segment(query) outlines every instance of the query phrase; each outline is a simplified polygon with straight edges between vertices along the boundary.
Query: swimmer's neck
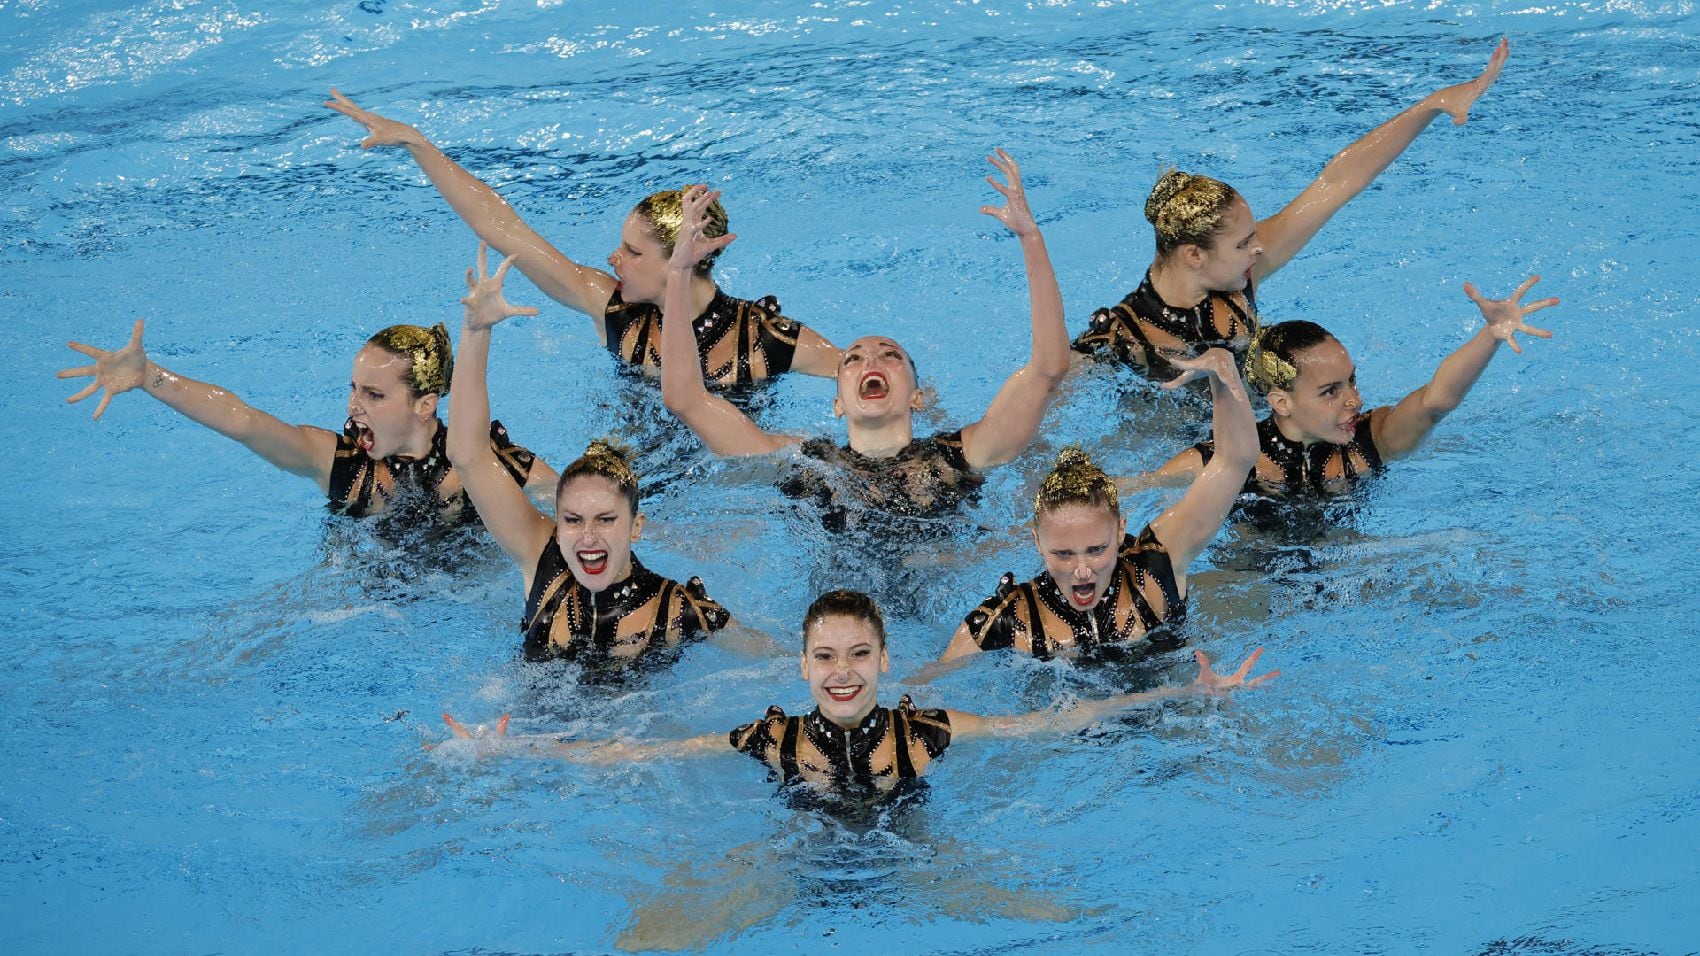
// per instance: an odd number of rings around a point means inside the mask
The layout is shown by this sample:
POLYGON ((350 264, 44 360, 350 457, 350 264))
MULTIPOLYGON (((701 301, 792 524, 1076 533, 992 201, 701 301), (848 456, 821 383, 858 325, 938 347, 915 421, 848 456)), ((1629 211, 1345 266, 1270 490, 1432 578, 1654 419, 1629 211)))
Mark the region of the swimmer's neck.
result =
POLYGON ((422 460, 430 455, 438 430, 443 427, 441 421, 434 416, 421 427, 416 428, 400 448, 387 457, 405 460, 422 460))
MULTIPOLYGON (((704 276, 693 273, 690 282, 692 318, 702 315, 719 291, 712 275, 704 276)), ((665 292, 663 288, 662 299, 644 300, 645 304, 652 305, 659 309, 664 308, 664 298, 665 292)))
POLYGON ((1190 309, 1202 302, 1209 296, 1212 290, 1205 288, 1195 272, 1174 263, 1174 257, 1154 261, 1148 270, 1153 289, 1164 304, 1177 308, 1190 309))
POLYGON ((892 458, 913 442, 913 425, 910 415, 906 413, 902 417, 881 422, 847 423, 849 435, 849 447, 857 453, 869 458, 892 458))
POLYGON ((1332 444, 1313 437, 1306 436, 1295 427, 1290 424, 1288 419, 1282 416, 1271 414, 1277 430, 1287 441, 1301 445, 1306 448, 1318 443, 1332 444))

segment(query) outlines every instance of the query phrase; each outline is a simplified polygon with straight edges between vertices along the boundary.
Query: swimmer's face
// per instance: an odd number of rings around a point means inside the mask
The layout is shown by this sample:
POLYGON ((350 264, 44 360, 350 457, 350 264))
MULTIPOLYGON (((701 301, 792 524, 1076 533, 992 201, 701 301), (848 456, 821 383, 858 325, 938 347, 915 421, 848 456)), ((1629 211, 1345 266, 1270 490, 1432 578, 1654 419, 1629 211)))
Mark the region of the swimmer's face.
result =
POLYGON ((1358 423, 1362 400, 1356 385, 1355 368, 1345 348, 1336 339, 1331 338, 1294 355, 1294 364, 1299 372, 1290 389, 1272 389, 1267 398, 1285 433, 1308 443, 1321 442, 1345 444, 1351 441, 1358 423))
POLYGON ((818 620, 804 635, 802 673, 823 716, 840 726, 854 727, 871 713, 876 704, 879 675, 889 669, 889 658, 877 633, 871 623, 856 617, 833 615, 818 620))
POLYGON ((1197 260, 1201 282, 1211 291, 1229 293, 1243 291, 1249 283, 1251 271, 1261 257, 1264 248, 1257 234, 1257 223, 1246 201, 1242 198, 1233 201, 1224 212, 1218 228, 1212 235, 1211 249, 1198 249, 1197 260))
POLYGON ((1033 531, 1034 540, 1047 570, 1070 605, 1080 610, 1091 610, 1102 600, 1113 578, 1119 547, 1125 532, 1125 518, 1106 507, 1083 504, 1066 504, 1041 514, 1033 531))
POLYGON ((834 404, 834 415, 864 420, 905 416, 923 406, 923 396, 918 387, 912 361, 907 354, 894 340, 877 335, 856 339, 843 353, 838 370, 838 389, 834 404))
POLYGON ((661 305, 665 294, 668 253, 652 233, 648 223, 640 216, 634 213, 627 217, 622 227, 620 243, 606 260, 620 281, 622 298, 629 302, 641 302, 661 305))
POLYGON ((435 416, 438 398, 434 392, 416 397, 404 379, 411 370, 410 359, 395 354, 379 346, 368 344, 358 352, 353 365, 347 409, 349 422, 361 448, 374 458, 383 458, 397 453, 408 445, 411 438, 435 416))
POLYGON ((623 581, 630 575, 632 546, 641 533, 645 518, 633 511, 626 496, 614 482, 599 476, 587 475, 573 479, 562 488, 557 499, 556 540, 576 581, 595 594, 623 581))

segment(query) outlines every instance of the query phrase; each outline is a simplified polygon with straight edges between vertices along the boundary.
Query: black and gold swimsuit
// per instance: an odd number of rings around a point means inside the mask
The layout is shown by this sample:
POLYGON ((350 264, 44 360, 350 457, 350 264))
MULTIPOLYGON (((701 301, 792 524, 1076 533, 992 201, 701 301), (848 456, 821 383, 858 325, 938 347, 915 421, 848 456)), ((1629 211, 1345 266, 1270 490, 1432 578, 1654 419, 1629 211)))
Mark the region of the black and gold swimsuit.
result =
MULTIPOLYGON (((1272 416, 1258 424, 1260 453, 1242 491, 1272 498, 1329 498, 1347 494, 1362 480, 1383 470, 1384 465, 1373 438, 1370 410, 1361 411, 1352 440, 1345 445, 1317 442, 1308 446, 1288 439, 1281 434, 1272 416)), ((1194 445, 1206 465, 1213 454, 1213 439, 1194 445)))
POLYGON ((538 561, 521 626, 526 657, 531 660, 563 658, 595 665, 628 663, 637 658, 655 656, 724 627, 731 620, 728 611, 707 596, 699 577, 682 584, 649 571, 632 555, 630 575, 623 581, 595 594, 576 581, 556 539, 552 535, 538 561))
POLYGON ((876 707, 856 728, 844 729, 823 716, 818 709, 802 717, 787 717, 779 706, 770 706, 764 718, 729 732, 730 746, 765 763, 785 783, 805 783, 892 790, 900 781, 915 779, 949 746, 952 734, 946 709, 916 709, 906 694, 895 708, 876 707))
POLYGON ((1148 524, 1137 537, 1124 535, 1111 581, 1099 603, 1087 611, 1073 606, 1048 571, 1027 583, 1016 584, 1012 574, 1005 573, 995 594, 967 615, 965 625, 981 650, 1011 648, 1046 660, 1062 647, 1087 652, 1109 645, 1155 640, 1185 619, 1185 602, 1179 592, 1170 556, 1148 524))
POLYGON ((968 463, 960 430, 913 441, 893 456, 875 459, 824 438, 809 439, 801 444, 800 453, 808 461, 799 463, 781 483, 781 491, 789 497, 813 499, 822 509, 824 523, 838 531, 845 527, 851 506, 884 516, 929 517, 946 512, 972 497, 984 483, 984 478, 968 463))
POLYGON ((1164 382, 1183 374, 1166 356, 1193 357, 1213 347, 1224 347, 1233 354, 1236 364, 1243 364, 1249 344, 1259 325, 1253 286, 1249 282, 1242 293, 1212 293, 1192 308, 1179 308, 1166 304, 1156 292, 1148 270, 1141 284, 1118 304, 1094 312, 1088 329, 1073 341, 1073 350, 1086 354, 1109 357, 1130 366, 1149 378, 1164 382))
MULTIPOLYGON (((717 288, 713 299, 692 324, 705 382, 711 388, 744 385, 781 375, 791 369, 802 324, 781 315, 778 301, 770 295, 754 302, 730 297, 717 288)), ((607 349, 624 363, 659 371, 662 311, 657 305, 625 301, 617 288, 607 304, 604 317, 607 349)))
MULTIPOLYGON (((356 517, 400 513, 434 518, 450 524, 472 524, 479 518, 458 478, 450 482, 453 472, 446 453, 446 428, 438 421, 428 454, 419 460, 394 456, 374 460, 348 431, 338 437, 327 489, 329 507, 333 512, 356 517)), ((499 421, 490 422, 491 447, 500 462, 513 479, 523 488, 536 457, 528 449, 514 444, 499 421)))

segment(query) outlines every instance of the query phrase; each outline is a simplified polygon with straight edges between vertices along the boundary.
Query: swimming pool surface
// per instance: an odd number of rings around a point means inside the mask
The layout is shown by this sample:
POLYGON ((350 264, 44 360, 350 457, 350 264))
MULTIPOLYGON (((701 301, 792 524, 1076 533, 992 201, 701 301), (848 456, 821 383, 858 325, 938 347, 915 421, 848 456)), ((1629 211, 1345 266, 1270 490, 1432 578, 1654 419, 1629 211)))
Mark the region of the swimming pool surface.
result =
MULTIPOLYGON (((0 949, 8 953, 253 952, 586 953, 654 941, 725 951, 1671 954, 1700 950, 1700 743, 1696 459, 1700 216, 1700 22, 1692 2, 1425 3, 859 2, 736 3, 96 1, 0 3, 0 174, 4 183, 4 480, 18 512, 0 546, 1 649, 0 949), (1506 71, 1463 129, 1439 122, 1259 293, 1265 318, 1320 320, 1352 350, 1368 402, 1397 400, 1478 322, 1461 282, 1501 295, 1537 271, 1555 339, 1500 354, 1464 406, 1315 539, 1231 526, 1193 570, 1189 642, 1229 660, 1262 643, 1284 676, 1267 691, 1133 715, 1081 736, 953 747, 919 798, 850 822, 784 798, 741 756, 603 770, 421 750, 445 709, 478 722, 512 710, 523 729, 657 737, 717 731, 808 700, 794 657, 801 612, 822 586, 873 587, 892 614, 893 681, 930 660, 1002 572, 1040 569, 1019 522, 1055 448, 1081 441, 1118 474, 1154 466, 1193 437, 1199 410, 1100 367, 1071 378, 1037 448, 992 476, 966 521, 899 549, 836 538, 773 489, 774 464, 714 462, 598 349, 592 325, 514 278, 508 296, 544 310, 495 334, 491 404, 516 438, 560 466, 612 427, 640 448, 651 526, 636 552, 662 575, 702 574, 713 597, 791 652, 772 660, 699 646, 670 671, 627 688, 585 688, 518 662, 519 575, 488 542, 417 552, 325 515, 317 491, 136 392, 94 423, 52 371, 81 362, 64 339, 116 347, 142 317, 152 357, 294 421, 340 426, 350 357, 373 330, 394 322, 457 323, 474 240, 400 152, 358 150, 359 127, 318 105, 332 86, 431 135, 571 256, 599 265, 637 197, 695 180, 723 188, 738 240, 715 271, 732 294, 769 294, 838 343, 882 331, 909 345, 942 405, 920 432, 973 419, 1027 349, 1026 295, 1017 243, 979 212, 993 146, 1019 158, 1057 268, 1072 331, 1138 283, 1151 252, 1142 201, 1165 164, 1228 179, 1266 216, 1295 194, 1338 148, 1436 87, 1475 75, 1501 34, 1514 46, 1506 71)), ((1133 675, 991 656, 914 692, 919 704, 1001 712, 1107 693, 1133 675)), ((789 377, 756 401, 767 426, 838 434, 826 382, 789 377)), ((1136 526, 1168 500, 1154 493, 1125 503, 1136 526)))

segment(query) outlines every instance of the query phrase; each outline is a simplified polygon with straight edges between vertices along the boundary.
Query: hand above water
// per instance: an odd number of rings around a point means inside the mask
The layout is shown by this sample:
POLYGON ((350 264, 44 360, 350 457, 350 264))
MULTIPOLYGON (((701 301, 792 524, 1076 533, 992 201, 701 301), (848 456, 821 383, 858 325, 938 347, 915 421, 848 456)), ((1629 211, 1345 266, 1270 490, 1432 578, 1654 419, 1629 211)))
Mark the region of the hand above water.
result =
POLYGON ((323 105, 345 115, 366 127, 370 135, 359 144, 366 149, 384 146, 403 146, 426 145, 427 141, 421 132, 415 127, 386 118, 374 112, 361 108, 346 96, 332 87, 332 99, 325 101, 323 105))
POLYGON ((95 360, 95 365, 63 369, 56 373, 58 379, 93 377, 95 381, 67 398, 68 403, 80 402, 102 388, 106 391, 91 417, 98 421, 114 396, 142 386, 149 361, 143 345, 144 321, 139 319, 134 324, 131 340, 118 351, 108 351, 75 341, 66 342, 68 347, 95 360))
POLYGON ((1474 103, 1497 79, 1508 57, 1508 40, 1502 38, 1492 54, 1484 71, 1477 77, 1467 82, 1449 86, 1430 94, 1427 98, 1429 105, 1450 115, 1455 125, 1464 125, 1474 103))
POLYGON ((466 273, 466 281, 469 293, 459 301, 465 306, 464 328, 469 331, 485 331, 511 316, 534 316, 538 314, 538 308, 527 306, 513 306, 507 303, 503 294, 503 284, 507 272, 518 256, 510 256, 503 260, 493 276, 488 273, 487 260, 488 243, 481 241, 478 248, 476 267, 469 267, 466 273))
POLYGON ((1514 337, 1518 332, 1545 339, 1552 339, 1552 332, 1527 325, 1523 320, 1528 314, 1560 304, 1559 298, 1551 297, 1524 305, 1518 301, 1541 279, 1538 275, 1531 275, 1510 296, 1498 300, 1486 298, 1472 283, 1466 282, 1463 287, 1465 293, 1478 307, 1487 323, 1487 331, 1495 338, 1507 343, 1513 352, 1521 354, 1522 349, 1514 337))
POLYGON ((1259 687, 1279 676, 1281 672, 1277 670, 1271 671, 1254 678, 1247 679, 1248 673, 1265 650, 1260 645, 1246 658, 1235 672, 1226 675, 1215 672, 1206 654, 1201 650, 1195 650, 1194 654, 1200 670, 1194 684, 1197 688, 1214 693, 1225 692, 1238 689, 1259 687))
POLYGON ((1019 166, 1007 152, 1000 148, 986 159, 1006 177, 1007 183, 1000 183, 994 176, 987 176, 986 181, 1006 199, 1005 206, 982 206, 979 211, 998 220, 1018 236, 1024 238, 1038 236, 1040 232, 1026 199, 1019 166))
POLYGON ((704 258, 730 244, 737 238, 735 234, 728 233, 715 237, 706 237, 705 230, 711 221, 707 211, 721 196, 720 192, 699 184, 685 186, 681 196, 681 222, 669 264, 672 269, 679 271, 692 269, 704 258))

